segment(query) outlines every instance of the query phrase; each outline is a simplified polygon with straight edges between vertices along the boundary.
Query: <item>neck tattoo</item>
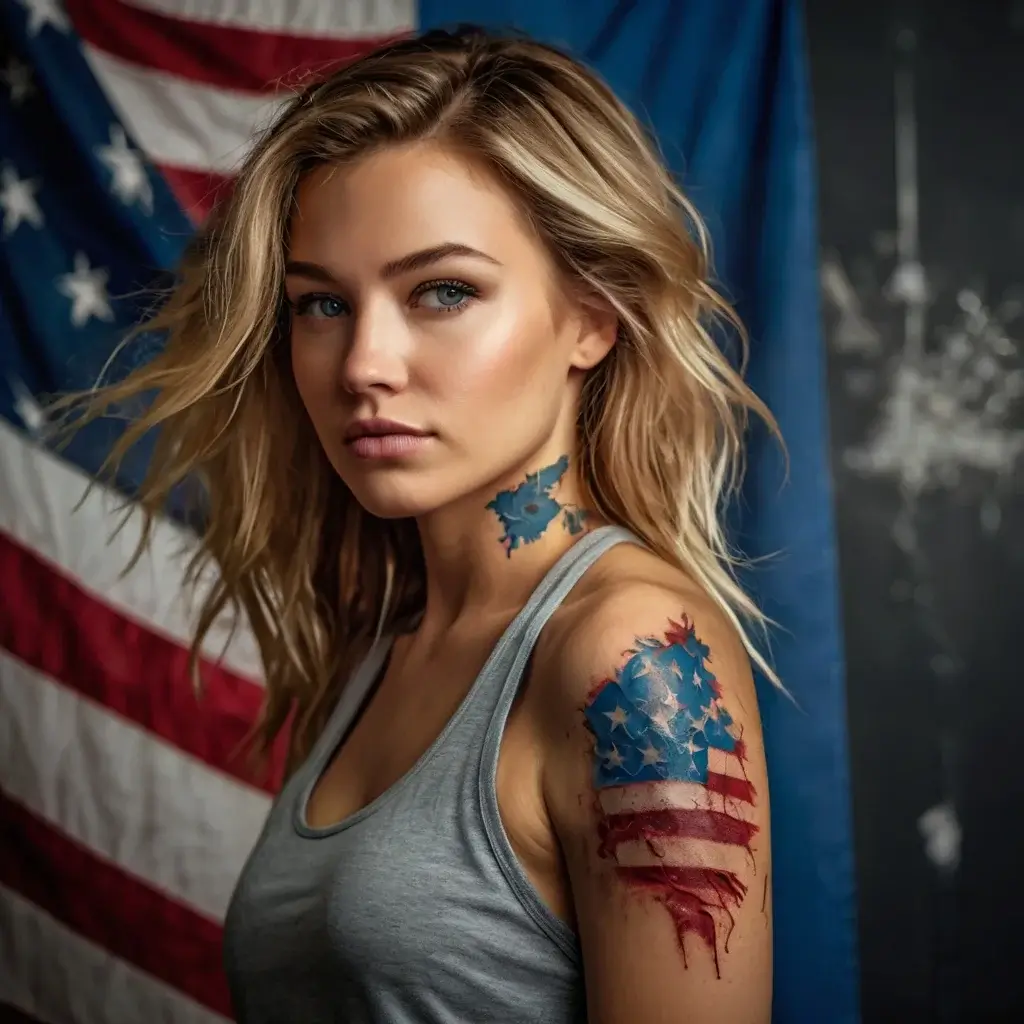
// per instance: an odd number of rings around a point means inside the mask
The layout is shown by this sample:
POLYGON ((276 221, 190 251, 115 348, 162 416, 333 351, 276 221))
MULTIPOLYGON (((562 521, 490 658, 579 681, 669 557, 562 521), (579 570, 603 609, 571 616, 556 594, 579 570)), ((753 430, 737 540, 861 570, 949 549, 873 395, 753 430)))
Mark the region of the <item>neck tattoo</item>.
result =
POLYGON ((561 517, 563 529, 574 536, 583 530, 587 512, 575 504, 561 503, 550 494, 557 486, 568 469, 569 461, 568 455, 563 455, 554 463, 531 474, 527 474, 525 481, 512 489, 500 491, 486 507, 497 515, 505 532, 499 542, 504 546, 507 557, 522 544, 532 543, 542 536, 553 521, 561 517))

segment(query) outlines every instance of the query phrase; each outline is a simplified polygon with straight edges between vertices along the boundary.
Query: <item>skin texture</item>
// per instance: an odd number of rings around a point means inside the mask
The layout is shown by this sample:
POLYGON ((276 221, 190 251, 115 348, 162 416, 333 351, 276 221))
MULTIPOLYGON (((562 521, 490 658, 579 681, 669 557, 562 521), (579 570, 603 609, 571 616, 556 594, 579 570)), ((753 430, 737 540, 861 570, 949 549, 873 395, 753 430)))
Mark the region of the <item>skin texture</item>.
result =
MULTIPOLYGON (((617 321, 605 304, 571 289, 508 195, 486 170, 431 143, 382 150, 344 169, 317 169, 301 184, 289 234, 287 297, 291 310, 291 356, 298 391, 328 459, 364 508, 379 517, 416 517, 427 569, 426 609, 415 632, 399 638, 378 689, 311 796, 306 815, 315 826, 344 818, 392 785, 433 741, 468 690, 497 638, 556 559, 601 519, 584 509, 576 481, 576 418, 583 379, 615 345, 617 321), (372 417, 395 419, 431 435, 401 458, 361 459, 344 437, 354 421, 372 417), (445 252, 438 260, 407 258, 429 250, 445 252)), ((747 656, 721 612, 685 575, 642 548, 625 544, 607 553, 582 579, 545 627, 503 737, 498 773, 499 806, 510 841, 542 899, 580 934, 590 1024, 768 1021, 771 988, 768 800, 756 704, 747 656), (657 852, 670 816, 623 823, 602 806, 602 769, 608 751, 589 717, 637 652, 669 648, 699 622, 703 669, 714 676, 724 736, 742 736, 742 775, 756 797, 731 813, 748 826, 714 907, 714 885, 678 885, 626 870, 628 847, 657 852)), ((675 860, 699 869, 721 842, 705 832, 672 839, 675 860)))

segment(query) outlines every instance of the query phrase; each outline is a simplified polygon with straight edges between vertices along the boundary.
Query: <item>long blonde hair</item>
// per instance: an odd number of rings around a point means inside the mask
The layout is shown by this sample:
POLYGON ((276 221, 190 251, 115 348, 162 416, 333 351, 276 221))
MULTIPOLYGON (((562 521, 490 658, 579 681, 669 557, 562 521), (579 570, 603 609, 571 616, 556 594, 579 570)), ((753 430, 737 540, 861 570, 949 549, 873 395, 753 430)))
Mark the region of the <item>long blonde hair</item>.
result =
POLYGON ((685 570, 705 588, 742 636, 751 658, 771 679, 775 676, 749 635, 766 620, 735 579, 737 563, 720 524, 723 503, 739 484, 745 427, 752 412, 776 430, 773 418, 715 343, 716 326, 727 324, 746 350, 742 327, 710 282, 709 241, 701 218, 670 177, 641 124, 594 74, 558 50, 532 41, 465 30, 398 41, 359 59, 297 94, 251 148, 230 195, 201 231, 165 304, 140 330, 166 332, 166 346, 126 378, 65 401, 79 423, 146 400, 107 461, 110 471, 141 436, 158 427, 155 451, 138 497, 145 519, 141 549, 172 490, 185 481, 198 482, 202 501, 201 545, 188 570, 193 583, 213 560, 220 570, 202 605, 191 657, 194 674, 203 637, 223 611, 244 609, 262 654, 268 691, 256 738, 264 749, 292 716, 293 759, 305 755, 328 715, 345 670, 369 649, 376 632, 405 629, 423 607, 424 564, 414 521, 377 519, 362 509, 329 465, 304 411, 291 376, 282 300, 287 227, 300 178, 316 165, 342 165, 385 145, 431 139, 484 162, 509 189, 572 283, 604 297, 621 319, 618 343, 585 382, 578 419, 579 471, 587 507, 636 533, 661 557, 685 570))

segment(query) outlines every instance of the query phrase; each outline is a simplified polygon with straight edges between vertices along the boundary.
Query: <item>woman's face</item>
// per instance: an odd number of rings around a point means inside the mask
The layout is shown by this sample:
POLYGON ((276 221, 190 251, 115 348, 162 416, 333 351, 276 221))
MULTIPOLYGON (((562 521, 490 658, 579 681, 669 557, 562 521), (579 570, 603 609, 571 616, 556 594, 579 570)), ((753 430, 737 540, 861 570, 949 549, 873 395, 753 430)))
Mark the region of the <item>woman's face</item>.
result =
POLYGON ((544 247, 530 232, 511 200, 490 174, 432 144, 415 144, 380 151, 345 169, 320 167, 301 183, 290 228, 286 288, 292 310, 291 357, 297 388, 328 458, 363 507, 382 517, 421 515, 476 494, 492 496, 496 484, 556 460, 572 443, 579 390, 584 372, 606 354, 614 336, 614 320, 596 326, 568 296, 544 247))

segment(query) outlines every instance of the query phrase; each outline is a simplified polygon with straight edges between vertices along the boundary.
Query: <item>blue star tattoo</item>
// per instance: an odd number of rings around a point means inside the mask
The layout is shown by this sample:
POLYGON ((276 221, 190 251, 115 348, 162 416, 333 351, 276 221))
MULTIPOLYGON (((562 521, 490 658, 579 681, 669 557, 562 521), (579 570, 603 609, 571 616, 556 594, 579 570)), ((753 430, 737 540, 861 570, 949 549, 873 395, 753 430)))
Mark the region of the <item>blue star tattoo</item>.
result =
POLYGON ((541 537, 551 523, 561 515, 564 528, 572 535, 583 531, 587 512, 576 505, 561 505, 551 494, 569 467, 569 458, 564 454, 557 462, 527 476, 525 481, 513 489, 501 491, 486 507, 497 515, 505 532, 500 540, 510 558, 511 552, 522 544, 532 543, 541 537))

